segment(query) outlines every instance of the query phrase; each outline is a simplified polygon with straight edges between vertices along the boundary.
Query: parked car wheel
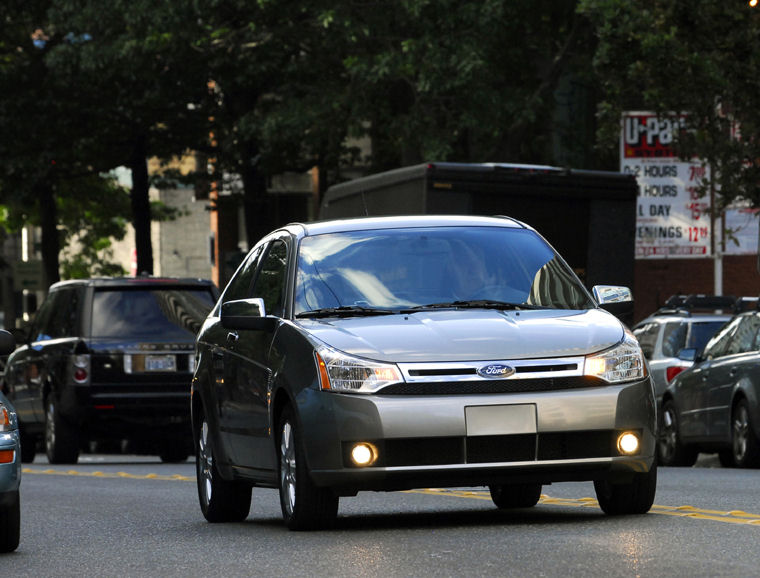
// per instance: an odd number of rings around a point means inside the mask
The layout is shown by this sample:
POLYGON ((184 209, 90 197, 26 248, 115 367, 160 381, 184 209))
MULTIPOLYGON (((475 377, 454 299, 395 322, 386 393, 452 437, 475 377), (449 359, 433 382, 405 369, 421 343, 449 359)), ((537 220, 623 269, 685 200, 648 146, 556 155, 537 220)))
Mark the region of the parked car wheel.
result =
POLYGON ((0 507, 0 553, 5 553, 14 551, 18 547, 20 536, 20 504, 19 491, 11 492, 11 500, 5 505, 0 507))
POLYGON ((751 421, 747 399, 741 399, 736 405, 732 414, 732 444, 733 460, 735 465, 742 468, 755 467, 760 466, 760 445, 754 431, 751 421))
POLYGON ((52 395, 47 399, 47 407, 45 429, 45 444, 48 461, 52 464, 73 464, 77 463, 79 452, 78 434, 74 426, 67 422, 58 409, 56 401, 52 395))
POLYGON ((660 465, 667 466, 677 466, 688 467, 693 466, 697 459, 698 455, 698 451, 691 447, 683 445, 680 440, 678 418, 675 405, 672 401, 668 400, 664 404, 662 412, 662 417, 660 433, 658 441, 658 453, 660 465))
POLYGON ((289 406, 283 412, 279 421, 279 492, 283 517, 290 530, 303 530, 327 528, 333 526, 337 515, 339 499, 331 490, 315 486, 310 477, 306 464, 301 438, 292 410, 289 406))
POLYGON ((203 514, 207 521, 214 523, 243 521, 249 515, 252 495, 252 486, 238 481, 228 481, 222 478, 216 466, 209 431, 208 423, 204 416, 199 430, 196 445, 196 477, 200 506, 203 514))
POLYGON ((720 463, 722 467, 730 468, 735 466, 733 455, 733 449, 729 450, 722 450, 718 452, 719 463, 720 463))
POLYGON ((536 505, 540 499, 542 484, 504 484, 502 485, 493 485, 489 486, 490 494, 494 503, 499 509, 522 508, 532 507, 536 505))
POLYGON ((609 515, 622 515, 643 514, 649 511, 654 501, 656 491, 657 473, 657 467, 655 464, 648 473, 634 473, 632 481, 625 483, 615 483, 604 480, 593 481, 599 505, 604 512, 609 515))

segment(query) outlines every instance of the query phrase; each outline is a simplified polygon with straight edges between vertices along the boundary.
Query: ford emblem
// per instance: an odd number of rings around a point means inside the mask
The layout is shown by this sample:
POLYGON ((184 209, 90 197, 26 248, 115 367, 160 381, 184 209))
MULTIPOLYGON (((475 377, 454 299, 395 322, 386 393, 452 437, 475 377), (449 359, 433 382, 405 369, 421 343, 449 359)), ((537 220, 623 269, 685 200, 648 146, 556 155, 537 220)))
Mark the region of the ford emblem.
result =
POLYGON ((477 372, 481 377, 493 379, 494 378, 505 378, 515 374, 515 369, 511 366, 500 364, 492 364, 490 365, 484 366, 478 369, 477 372))

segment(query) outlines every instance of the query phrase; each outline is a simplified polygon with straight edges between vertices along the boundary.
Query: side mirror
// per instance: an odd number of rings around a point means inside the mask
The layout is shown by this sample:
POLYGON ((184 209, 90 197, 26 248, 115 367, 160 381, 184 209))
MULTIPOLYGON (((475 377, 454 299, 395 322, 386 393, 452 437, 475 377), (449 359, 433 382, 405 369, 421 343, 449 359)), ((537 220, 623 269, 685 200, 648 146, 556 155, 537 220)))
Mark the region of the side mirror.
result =
POLYGON ((16 347, 16 341, 13 335, 8 331, 4 329, 0 329, 0 355, 8 355, 13 352, 16 347))
POLYGON ((605 305, 615 303, 633 302, 632 292, 628 287, 604 285, 597 285, 592 288, 593 296, 600 305, 605 305))
POLYGON ((221 323, 224 328, 230 329, 270 330, 277 318, 267 317, 263 299, 259 298, 249 298, 251 299, 236 300, 223 303, 221 307, 221 323))
POLYGON ((592 293, 599 306, 613 315, 626 325, 630 326, 633 320, 633 298, 631 290, 627 287, 619 286, 601 285, 597 285, 592 288, 592 293))
POLYGON ((684 348, 679 351, 677 356, 680 360, 690 362, 695 362, 697 359, 697 349, 693 348, 684 348))

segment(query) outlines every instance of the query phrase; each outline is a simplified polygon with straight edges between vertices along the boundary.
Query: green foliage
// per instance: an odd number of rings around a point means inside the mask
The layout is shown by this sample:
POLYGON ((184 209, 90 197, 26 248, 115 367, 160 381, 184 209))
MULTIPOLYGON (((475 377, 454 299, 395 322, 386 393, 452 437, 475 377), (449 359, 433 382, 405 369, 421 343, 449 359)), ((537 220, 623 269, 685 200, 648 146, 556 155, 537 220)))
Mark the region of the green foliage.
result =
POLYGON ((621 112, 625 110, 652 110, 663 115, 688 113, 686 130, 682 132, 678 141, 679 153, 683 158, 701 158, 712 167, 713 183, 720 188, 724 204, 740 196, 749 200, 756 206, 760 205, 760 141, 755 136, 760 128, 760 14, 745 2, 725 2, 718 0, 661 0, 649 2, 634 2, 619 0, 579 0, 579 10, 594 21, 598 37, 595 67, 603 82, 604 98, 599 107, 601 123, 600 143, 610 149, 618 146, 621 112), (742 136, 737 139, 732 131, 738 127, 742 136))

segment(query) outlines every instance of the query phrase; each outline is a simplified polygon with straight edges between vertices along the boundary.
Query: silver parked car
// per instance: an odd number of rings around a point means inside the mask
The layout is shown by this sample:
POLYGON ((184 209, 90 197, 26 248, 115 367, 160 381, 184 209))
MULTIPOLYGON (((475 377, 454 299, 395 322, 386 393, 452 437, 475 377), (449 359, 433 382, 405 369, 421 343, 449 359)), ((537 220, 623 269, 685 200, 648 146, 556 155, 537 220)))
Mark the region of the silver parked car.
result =
POLYGON ((668 384, 677 374, 691 366, 692 362, 679 358, 679 350, 690 349, 702 350, 710 338, 729 321, 740 304, 735 298, 727 296, 693 295, 675 295, 670 297, 664 306, 654 313, 636 324, 632 331, 639 341, 649 366, 655 386, 655 390, 658 401, 662 400, 663 394, 668 384))
MULTIPOLYGON (((20 498, 19 489, 21 477, 21 455, 17 416, 13 407, 0 390, 0 553, 12 552, 18 547, 20 536, 20 498)), ((15 348, 15 341, 9 332, 0 329, 0 355, 7 355, 15 348)))
POLYGON ((654 390, 638 341, 600 304, 631 299, 627 288, 602 286, 589 293, 558 254, 531 227, 509 218, 429 216, 359 219, 288 225, 257 242, 233 277, 201 329, 197 341, 197 367, 192 384, 192 410, 200 507, 210 522, 243 520, 249 513, 253 486, 279 488, 283 517, 291 530, 330 526, 335 521, 340 498, 364 490, 387 491, 434 486, 487 486, 498 508, 529 507, 538 503, 543 484, 593 479, 601 508, 609 514, 641 514, 651 509, 656 489, 654 390))

